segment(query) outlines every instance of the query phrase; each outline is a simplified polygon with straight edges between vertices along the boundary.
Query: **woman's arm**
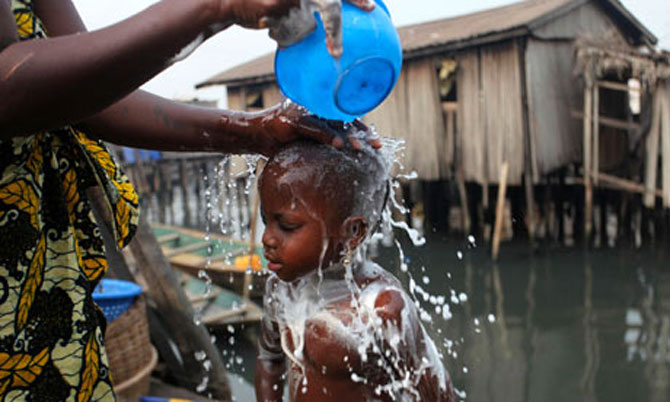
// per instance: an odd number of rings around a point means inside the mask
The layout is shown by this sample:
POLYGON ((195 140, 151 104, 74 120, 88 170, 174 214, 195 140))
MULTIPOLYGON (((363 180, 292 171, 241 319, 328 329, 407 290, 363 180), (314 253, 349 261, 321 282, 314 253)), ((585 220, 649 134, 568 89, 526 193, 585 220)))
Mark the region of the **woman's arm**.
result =
POLYGON ((229 111, 195 106, 169 100, 141 91, 137 91, 125 99, 82 123, 97 137, 116 144, 167 151, 206 151, 236 153, 259 153, 271 156, 282 144, 295 140, 300 136, 335 145, 342 145, 342 139, 335 130, 322 121, 308 115, 296 105, 285 107, 280 105, 255 113, 229 111))
MULTIPOLYGON (((7 2, 0 1, 0 60, 0 72, 9 59, 19 59, 8 72, 21 96, 13 96, 0 107, 0 131, 5 138, 77 122, 88 127, 95 136, 117 144, 171 151, 255 152, 270 154, 284 143, 302 136, 326 143, 341 144, 342 140, 333 129, 323 122, 307 116, 296 108, 281 109, 276 107, 254 114, 197 107, 159 97, 142 91, 136 90, 115 103, 115 97, 122 96, 167 65, 171 57, 190 41, 178 38, 196 36, 215 21, 231 21, 249 26, 259 23, 265 16, 285 12, 297 0, 226 0, 210 0, 224 5, 218 12, 206 11, 207 0, 166 0, 119 24, 93 33, 88 33, 71 0, 35 0, 36 9, 52 39, 19 43, 13 18, 7 2), (100 35, 128 40, 127 47, 117 42, 115 51, 120 54, 142 43, 150 49, 146 52, 138 50, 144 58, 129 57, 125 64, 111 56, 111 49, 101 55, 105 41, 96 42, 100 35), (54 72, 38 60, 31 49, 31 42, 54 45, 62 50, 69 42, 82 57, 79 64, 53 49, 41 46, 39 55, 40 59, 54 58, 54 72), (188 11, 178 12, 183 3, 202 4, 203 9, 194 8, 194 18, 188 11), (162 23, 150 25, 151 29, 144 31, 136 25, 160 19, 162 23), (151 41, 161 44, 171 37, 162 52, 151 47, 151 41), (128 33, 134 29, 142 32, 136 44, 128 33), (160 5, 176 2, 179 7, 162 9, 160 5), (31 65, 20 74, 16 73, 29 60, 31 65), (84 43, 97 44, 89 53, 84 43), (14 44, 2 52, 2 43, 14 44), (100 61, 107 63, 107 69, 99 66, 100 61), (28 52, 20 58, 19 49, 28 52), (209 12, 219 17, 206 17, 209 12), (56 83, 54 74, 61 74, 56 83), (76 71, 90 72, 77 75, 76 71), (170 35, 161 35, 165 29, 170 35), (99 60, 97 65, 91 59, 99 60)), ((10 91, 10 86, 3 83, 0 92, 10 91)), ((374 146, 380 146, 377 140, 369 139, 374 146)), ((358 130, 367 131, 367 127, 359 126, 358 130)), ((356 138, 350 140, 356 146, 356 138)))
MULTIPOLYGON (((56 37, 13 43, 0 52, 0 98, 4 99, 0 106, 0 125, 3 138, 20 135, 73 123, 100 111, 128 94, 167 66, 170 59, 211 24, 221 17, 212 0, 165 0, 124 21, 109 27, 89 33, 66 24, 74 18, 79 18, 69 0, 36 0, 36 10, 56 37), (68 30, 78 32, 65 34, 68 30)), ((3 23, 3 35, 17 38, 16 33, 12 34, 3 23)), ((4 9, 3 20, 7 19, 10 10, 4 9)), ((15 30, 15 23, 9 27, 15 30)))
POLYGON ((0 5, 0 58, 0 125, 2 138, 25 134, 78 122, 99 112, 128 95, 143 83, 168 66, 172 58, 192 41, 216 24, 243 23, 249 27, 269 15, 280 15, 299 3, 294 0, 163 0, 136 15, 109 27, 88 33, 70 0, 35 0, 35 10, 44 22, 51 38, 19 42, 14 20, 7 0, 1 0, 0 5))

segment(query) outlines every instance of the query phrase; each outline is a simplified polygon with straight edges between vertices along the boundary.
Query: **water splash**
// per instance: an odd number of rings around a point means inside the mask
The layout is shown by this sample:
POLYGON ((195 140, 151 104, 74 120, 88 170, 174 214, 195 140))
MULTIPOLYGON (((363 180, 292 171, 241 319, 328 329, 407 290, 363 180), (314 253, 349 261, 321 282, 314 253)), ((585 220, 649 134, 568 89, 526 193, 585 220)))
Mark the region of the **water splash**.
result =
MULTIPOLYGON (((374 311, 374 289, 363 289, 355 280, 351 267, 344 267, 345 287, 334 286, 333 271, 323 265, 323 257, 316 275, 313 279, 293 288, 292 292, 277 296, 292 308, 284 312, 283 321, 298 333, 306 333, 306 317, 316 315, 327 324, 334 334, 346 335, 352 331, 355 338, 350 338, 351 352, 343 357, 343 362, 351 364, 354 360, 362 364, 379 364, 388 372, 398 372, 402 359, 398 346, 406 328, 393 332, 374 311), (350 327, 346 328, 337 323, 337 318, 318 311, 324 307, 324 300, 333 300, 346 297, 352 297, 352 309, 357 312, 350 327), (390 349, 379 344, 376 337, 380 332, 393 341, 390 349), (389 354, 382 360, 376 360, 375 353, 387 349, 389 354)), ((382 156, 389 171, 398 172, 388 179, 389 196, 377 231, 371 233, 367 241, 368 246, 378 241, 395 243, 399 254, 399 266, 409 285, 409 298, 405 301, 415 307, 418 318, 430 328, 434 326, 436 320, 450 321, 454 315, 453 306, 461 306, 469 300, 465 293, 450 288, 448 295, 433 295, 426 290, 435 278, 417 275, 419 283, 414 280, 412 262, 406 255, 399 240, 389 240, 394 232, 406 235, 415 247, 423 246, 427 241, 419 232, 394 216, 403 216, 409 212, 400 196, 401 182, 418 178, 417 172, 403 173, 402 156, 404 141, 383 139, 382 156)), ((241 172, 236 176, 228 173, 233 162, 230 158, 226 158, 215 168, 214 179, 209 181, 208 224, 219 229, 222 234, 246 236, 249 232, 244 229, 249 222, 240 211, 244 196, 250 196, 259 156, 244 156, 242 160, 246 169, 235 169, 241 172)), ((376 386, 375 394, 398 395, 402 392, 415 393, 417 379, 422 374, 442 364, 438 362, 448 356, 455 360, 459 358, 459 349, 463 342, 449 339, 445 335, 440 342, 444 355, 432 345, 430 351, 424 351, 412 372, 405 370, 404 375, 388 383, 376 386)), ((295 350, 285 350, 287 356, 300 367, 304 357, 305 338, 299 336, 291 340, 295 350)), ((366 247, 360 247, 352 258, 362 266, 368 266, 366 247)), ((243 364, 243 358, 232 352, 227 354, 227 368, 243 364)), ((364 372, 351 370, 351 380, 357 382, 369 381, 364 372)), ((292 389, 301 392, 309 388, 310 384, 300 382, 292 389)), ((228 327, 229 336, 225 341, 235 346, 234 330, 228 327)), ((469 249, 477 246, 475 238, 470 235, 467 245, 469 249)), ((457 251, 457 261, 462 261, 465 256, 463 252, 457 251)), ((225 262, 230 263, 233 258, 232 253, 227 253, 225 262)), ((492 324, 496 318, 489 315, 486 320, 492 324)), ((465 393, 457 390, 458 396, 465 400, 465 393)), ((470 372, 469 368, 463 364, 462 372, 470 372)), ((328 244, 323 243, 322 247, 327 250, 328 244)), ((447 272, 447 278, 451 279, 451 274, 447 272)))

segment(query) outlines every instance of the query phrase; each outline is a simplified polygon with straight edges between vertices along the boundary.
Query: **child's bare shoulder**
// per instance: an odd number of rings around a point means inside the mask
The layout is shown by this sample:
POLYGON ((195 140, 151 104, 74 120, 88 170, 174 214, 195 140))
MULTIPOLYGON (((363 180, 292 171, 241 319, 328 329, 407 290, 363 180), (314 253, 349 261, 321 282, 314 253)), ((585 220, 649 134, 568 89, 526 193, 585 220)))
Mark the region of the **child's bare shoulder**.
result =
POLYGON ((411 302, 408 295, 397 278, 380 266, 374 263, 367 263, 362 271, 362 275, 364 278, 364 289, 362 293, 362 302, 374 310, 376 316, 385 321, 391 320, 401 325, 401 319, 412 306, 411 302))

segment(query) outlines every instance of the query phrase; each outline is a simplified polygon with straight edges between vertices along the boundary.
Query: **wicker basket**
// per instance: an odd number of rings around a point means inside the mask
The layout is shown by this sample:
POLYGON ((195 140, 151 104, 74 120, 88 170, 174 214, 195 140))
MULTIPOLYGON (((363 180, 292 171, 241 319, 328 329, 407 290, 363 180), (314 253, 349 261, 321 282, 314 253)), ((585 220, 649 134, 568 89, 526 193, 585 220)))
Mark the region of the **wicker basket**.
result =
POLYGON ((149 378, 157 360, 157 354, 150 342, 148 323, 146 313, 146 307, 143 297, 139 297, 127 311, 108 325, 105 342, 111 373, 115 388, 120 400, 124 400, 122 393, 126 390, 133 389, 133 395, 140 395, 148 393, 149 378), (144 389, 140 389, 143 383, 147 383, 144 389))
POLYGON ((151 347, 151 360, 146 366, 132 377, 121 383, 115 386, 115 391, 119 402, 131 401, 133 402, 137 401, 142 397, 147 395, 149 391, 151 383, 151 374, 158 361, 158 354, 155 348, 151 347))

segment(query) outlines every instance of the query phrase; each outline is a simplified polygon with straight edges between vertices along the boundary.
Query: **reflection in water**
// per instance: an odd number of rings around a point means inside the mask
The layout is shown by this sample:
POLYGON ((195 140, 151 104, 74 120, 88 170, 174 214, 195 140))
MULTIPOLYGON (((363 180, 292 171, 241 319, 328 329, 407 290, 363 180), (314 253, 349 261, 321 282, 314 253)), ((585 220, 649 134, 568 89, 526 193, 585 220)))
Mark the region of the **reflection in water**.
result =
MULTIPOLYGON (((431 238, 423 248, 404 247, 410 271, 424 268, 431 279, 425 290, 434 295, 465 291, 469 297, 467 302, 452 306, 453 319, 445 321, 434 314, 432 331, 438 344, 444 347, 445 361, 458 388, 466 391, 469 402, 490 401, 668 401, 670 393, 670 264, 664 250, 633 251, 609 249, 595 250, 586 253, 576 249, 554 248, 532 256, 524 243, 504 245, 500 263, 493 264, 483 249, 468 249, 467 244, 451 239, 431 238), (455 341, 455 355, 449 356, 442 338, 455 341), (631 311, 639 311, 637 320, 632 318, 631 311), (458 258, 458 251, 463 252, 463 259, 458 258)), ((393 249, 381 249, 381 264, 388 267, 397 266, 393 249)), ((396 269, 395 275, 406 281, 407 275, 396 269)))
MULTIPOLYGON (((408 285, 409 275, 430 277, 424 289, 434 295, 468 294, 467 301, 451 305, 452 318, 447 321, 431 306, 423 306, 433 317, 432 326, 427 327, 444 356, 444 361, 458 389, 466 392, 468 402, 579 402, 600 402, 635 401, 668 402, 670 394, 670 261, 666 250, 601 249, 585 253, 577 249, 553 248, 531 255, 525 242, 503 244, 500 262, 493 264, 484 247, 474 248, 453 238, 445 239, 434 236, 424 247, 416 248, 403 244, 410 273, 400 271, 396 247, 380 247, 378 261, 408 285)), ((238 342, 225 353, 245 356, 231 370, 245 369, 243 376, 253 382, 254 351, 251 343, 238 342)))

